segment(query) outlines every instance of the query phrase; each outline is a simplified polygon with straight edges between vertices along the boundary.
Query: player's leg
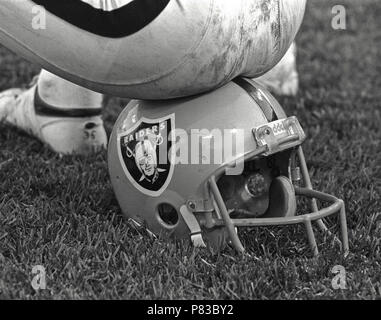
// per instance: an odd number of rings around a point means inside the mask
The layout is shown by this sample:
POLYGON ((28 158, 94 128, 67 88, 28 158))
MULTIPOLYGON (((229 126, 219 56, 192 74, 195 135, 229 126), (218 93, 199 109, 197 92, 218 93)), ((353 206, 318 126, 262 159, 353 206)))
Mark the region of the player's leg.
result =
POLYGON ((24 57, 41 65, 51 72, 82 86, 115 96, 143 99, 167 99, 194 95, 213 90, 239 76, 255 78, 272 68, 286 52, 300 27, 305 9, 306 0, 202 0, 175 1, 159 0, 132 1, 128 0, 87 0, 69 1, 25 0, 21 1, 5 1, 0 12, 0 43, 24 57), (33 26, 30 21, 34 18, 31 12, 41 10, 41 25, 33 26), (33 10, 38 2, 44 9, 33 10))
POLYGON ((0 93, 0 119, 5 121, 35 136, 48 145, 55 151, 63 154, 74 153, 85 154, 106 147, 107 139, 101 116, 102 95, 76 85, 43 70, 38 77, 37 81, 28 90, 12 89, 0 93))

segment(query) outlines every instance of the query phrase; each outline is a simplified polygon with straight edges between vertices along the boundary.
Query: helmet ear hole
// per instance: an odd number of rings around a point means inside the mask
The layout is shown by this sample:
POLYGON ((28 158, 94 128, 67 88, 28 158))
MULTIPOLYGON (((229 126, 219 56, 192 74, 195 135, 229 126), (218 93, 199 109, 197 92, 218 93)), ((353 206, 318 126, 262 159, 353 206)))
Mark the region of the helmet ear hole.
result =
POLYGON ((160 223, 166 228, 172 228, 176 226, 178 224, 179 220, 179 216, 177 210, 171 205, 167 203, 162 203, 158 205, 157 210, 158 217, 159 223, 160 223))
POLYGON ((296 211, 296 200, 295 191, 292 182, 287 177, 283 176, 279 176, 274 179, 271 184, 269 192, 269 208, 263 217, 290 217, 295 215, 296 211))

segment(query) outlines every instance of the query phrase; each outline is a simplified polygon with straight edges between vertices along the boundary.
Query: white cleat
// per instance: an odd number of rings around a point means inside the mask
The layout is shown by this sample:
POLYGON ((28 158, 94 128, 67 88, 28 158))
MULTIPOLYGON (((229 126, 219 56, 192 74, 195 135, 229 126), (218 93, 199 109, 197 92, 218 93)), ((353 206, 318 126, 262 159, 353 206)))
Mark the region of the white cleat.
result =
POLYGON ((294 42, 289 49, 286 54, 282 59, 275 67, 265 74, 255 80, 266 87, 266 88, 274 93, 279 95, 294 96, 297 94, 299 87, 299 78, 298 73, 296 67, 296 46, 294 42))
POLYGON ((27 90, 15 89, 10 89, 0 93, 0 120, 15 126, 36 137, 49 146, 53 151, 63 154, 86 154, 106 148, 107 144, 107 137, 101 116, 101 108, 94 109, 88 108, 83 109, 59 108, 49 105, 42 101, 38 93, 37 84, 27 90))

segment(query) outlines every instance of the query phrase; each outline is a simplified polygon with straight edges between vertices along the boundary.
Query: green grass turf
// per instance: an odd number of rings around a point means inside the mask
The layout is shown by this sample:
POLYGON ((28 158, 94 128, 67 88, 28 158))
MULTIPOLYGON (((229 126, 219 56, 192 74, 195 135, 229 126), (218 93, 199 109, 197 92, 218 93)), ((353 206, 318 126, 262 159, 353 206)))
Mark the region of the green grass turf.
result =
MULTIPOLYGON (((381 136, 380 91, 381 3, 376 0, 340 0, 347 10, 348 19, 347 31, 338 31, 331 28, 331 9, 335 2, 326 0, 309 1, 307 13, 301 32, 298 36, 301 89, 297 98, 279 98, 289 114, 297 115, 309 137, 304 146, 315 188, 335 195, 344 199, 347 207, 351 254, 344 259, 331 239, 319 236, 321 255, 316 259, 311 259, 304 231, 301 227, 291 228, 274 228, 245 232, 244 241, 250 252, 248 256, 240 257, 228 249, 217 255, 212 255, 206 251, 194 249, 185 242, 156 240, 126 223, 115 200, 108 176, 105 152, 86 158, 77 156, 59 157, 35 139, 5 125, 0 125, 0 162, 10 158, 14 160, 0 170, 0 298, 36 299, 45 298, 64 299, 68 298, 183 299, 300 299, 323 298, 368 299, 381 297, 381 267, 380 250, 381 228, 380 172, 381 158, 380 140, 381 136), (31 287, 32 267, 39 264, 44 265, 47 271, 47 290, 36 293, 31 287), (347 290, 333 290, 331 268, 336 265, 343 265, 347 272, 347 290)), ((1 47, 0 52, 0 89, 27 84, 38 69, 1 47)), ((109 97, 106 102, 105 117, 108 133, 126 101, 109 97)))

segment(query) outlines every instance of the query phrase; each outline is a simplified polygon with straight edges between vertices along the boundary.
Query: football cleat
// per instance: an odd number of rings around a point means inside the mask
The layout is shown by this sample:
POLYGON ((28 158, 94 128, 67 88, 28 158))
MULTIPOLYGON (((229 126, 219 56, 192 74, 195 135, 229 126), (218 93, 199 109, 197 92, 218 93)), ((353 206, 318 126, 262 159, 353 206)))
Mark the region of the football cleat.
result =
POLYGON ((55 107, 44 102, 41 98, 38 91, 38 87, 35 83, 31 88, 26 90, 16 89, 10 89, 0 93, 0 120, 4 121, 36 137, 51 148, 54 151, 61 154, 86 154, 106 148, 107 142, 107 136, 103 125, 103 121, 101 115, 101 108, 94 109, 88 108, 83 109, 55 107))

